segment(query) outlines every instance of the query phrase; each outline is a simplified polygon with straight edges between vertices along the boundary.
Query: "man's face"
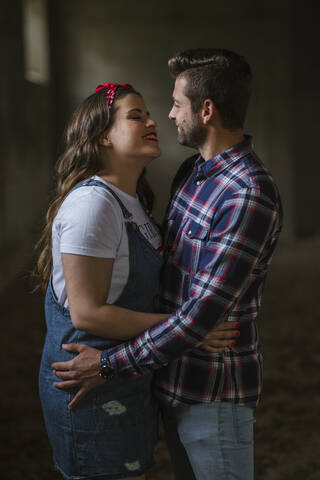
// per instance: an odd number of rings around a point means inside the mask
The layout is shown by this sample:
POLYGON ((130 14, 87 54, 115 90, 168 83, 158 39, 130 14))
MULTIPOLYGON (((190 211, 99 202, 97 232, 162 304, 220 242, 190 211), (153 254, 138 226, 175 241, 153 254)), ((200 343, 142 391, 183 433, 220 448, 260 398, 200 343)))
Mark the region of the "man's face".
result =
POLYGON ((192 112, 191 103, 188 97, 185 96, 184 91, 187 81, 182 75, 176 79, 173 94, 173 106, 169 114, 169 119, 174 120, 178 129, 178 142, 183 145, 193 148, 199 149, 205 141, 207 136, 207 130, 200 120, 200 114, 192 112))

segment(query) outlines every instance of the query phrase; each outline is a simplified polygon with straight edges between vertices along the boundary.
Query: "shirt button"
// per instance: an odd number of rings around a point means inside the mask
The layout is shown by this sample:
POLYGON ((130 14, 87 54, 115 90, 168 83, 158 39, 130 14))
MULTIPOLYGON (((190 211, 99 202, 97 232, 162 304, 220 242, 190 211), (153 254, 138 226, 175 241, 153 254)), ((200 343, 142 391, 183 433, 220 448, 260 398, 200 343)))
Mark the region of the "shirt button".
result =
POLYGON ((190 230, 186 233, 189 235, 193 234, 192 233, 192 231, 190 230))
POLYGON ((201 183, 201 181, 199 179, 196 183, 196 185, 200 185, 201 183))

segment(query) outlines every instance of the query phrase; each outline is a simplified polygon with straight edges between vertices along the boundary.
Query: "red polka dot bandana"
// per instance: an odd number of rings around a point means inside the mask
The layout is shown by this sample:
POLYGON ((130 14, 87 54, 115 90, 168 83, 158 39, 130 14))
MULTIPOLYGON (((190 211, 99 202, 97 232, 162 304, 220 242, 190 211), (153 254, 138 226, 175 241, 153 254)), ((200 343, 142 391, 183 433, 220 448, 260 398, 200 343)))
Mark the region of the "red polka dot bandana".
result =
POLYGON ((107 102, 109 109, 110 109, 113 103, 115 95, 116 92, 119 87, 126 87, 132 89, 133 89, 133 86, 127 83, 120 84, 118 83, 114 83, 106 82, 108 83, 98 85, 95 90, 95 92, 97 92, 103 89, 106 89, 107 102))

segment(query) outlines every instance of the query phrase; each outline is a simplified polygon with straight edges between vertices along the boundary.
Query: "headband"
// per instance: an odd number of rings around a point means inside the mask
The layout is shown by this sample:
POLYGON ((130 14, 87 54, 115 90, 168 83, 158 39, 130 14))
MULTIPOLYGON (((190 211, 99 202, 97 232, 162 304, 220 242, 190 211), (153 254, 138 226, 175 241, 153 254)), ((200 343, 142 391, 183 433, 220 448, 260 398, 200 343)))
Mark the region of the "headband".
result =
POLYGON ((120 84, 118 83, 114 83, 106 82, 108 83, 98 85, 95 90, 95 92, 97 92, 105 88, 106 90, 108 108, 110 109, 113 103, 116 92, 119 87, 124 87, 128 88, 133 89, 133 86, 127 83, 120 84))

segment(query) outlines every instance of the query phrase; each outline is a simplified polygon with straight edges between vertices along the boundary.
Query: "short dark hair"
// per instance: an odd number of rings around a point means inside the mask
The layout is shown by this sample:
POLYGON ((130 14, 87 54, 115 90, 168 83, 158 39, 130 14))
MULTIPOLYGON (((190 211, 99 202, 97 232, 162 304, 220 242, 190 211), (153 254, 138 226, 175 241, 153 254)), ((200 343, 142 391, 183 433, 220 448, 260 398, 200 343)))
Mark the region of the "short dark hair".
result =
POLYGON ((187 80, 187 84, 185 88, 184 94, 190 99, 193 112, 197 112, 205 99, 209 98, 213 101, 220 115, 222 126, 227 129, 243 128, 251 93, 251 86, 252 74, 250 66, 244 57, 225 49, 202 48, 188 50, 178 53, 168 60, 169 72, 175 78, 182 76, 187 80))

